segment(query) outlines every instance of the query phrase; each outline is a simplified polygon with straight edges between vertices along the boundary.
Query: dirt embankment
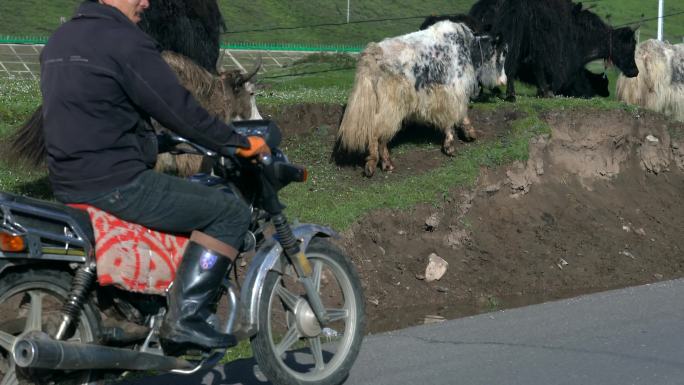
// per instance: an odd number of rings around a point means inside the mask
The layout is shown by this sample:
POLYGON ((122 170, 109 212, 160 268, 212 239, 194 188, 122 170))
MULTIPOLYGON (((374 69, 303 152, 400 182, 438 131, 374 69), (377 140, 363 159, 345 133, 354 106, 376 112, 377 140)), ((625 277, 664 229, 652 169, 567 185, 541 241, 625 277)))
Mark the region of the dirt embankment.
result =
MULTIPOLYGON (((528 161, 494 169, 483 169, 475 188, 454 190, 441 208, 424 205, 401 211, 379 210, 369 213, 346 232, 345 243, 360 270, 364 284, 371 332, 400 328, 442 318, 451 318, 499 308, 528 304, 590 292, 651 282, 684 276, 684 125, 649 112, 566 110, 546 113, 542 117, 552 128, 551 136, 533 138, 528 161), (425 270, 432 252, 448 262, 446 273, 439 281, 426 282, 425 270)), ((301 106, 272 116, 289 132, 291 126, 301 127, 292 133, 304 134, 312 127, 322 124, 336 127, 342 109, 323 106, 301 106)), ((511 111, 485 112, 474 111, 473 120, 483 139, 499 136, 517 116, 511 111)), ((433 167, 444 156, 436 152, 433 159, 410 159, 433 167)))

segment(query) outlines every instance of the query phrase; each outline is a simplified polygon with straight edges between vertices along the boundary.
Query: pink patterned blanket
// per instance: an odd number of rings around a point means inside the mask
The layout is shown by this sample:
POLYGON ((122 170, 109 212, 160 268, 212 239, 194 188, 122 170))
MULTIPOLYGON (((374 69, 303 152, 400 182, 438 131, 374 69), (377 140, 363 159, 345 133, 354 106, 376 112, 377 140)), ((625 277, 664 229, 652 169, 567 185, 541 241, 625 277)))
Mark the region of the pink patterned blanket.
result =
POLYGON ((180 262, 189 237, 160 233, 140 225, 127 222, 94 207, 86 205, 73 204, 69 206, 87 211, 90 215, 96 241, 95 250, 99 285, 114 285, 129 291, 151 294, 163 294, 175 277, 176 269, 180 262))

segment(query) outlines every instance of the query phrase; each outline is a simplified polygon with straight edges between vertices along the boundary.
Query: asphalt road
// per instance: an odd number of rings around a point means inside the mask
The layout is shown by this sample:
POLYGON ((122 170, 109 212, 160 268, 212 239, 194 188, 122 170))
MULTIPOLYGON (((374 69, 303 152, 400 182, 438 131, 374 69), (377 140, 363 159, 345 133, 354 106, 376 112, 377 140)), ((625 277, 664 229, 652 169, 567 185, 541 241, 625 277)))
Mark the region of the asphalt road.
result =
MULTIPOLYGON (((579 297, 567 300, 492 313, 366 337, 358 360, 345 384, 349 385, 366 384, 383 385, 415 384, 546 385, 552 384, 577 385, 684 384, 684 279, 579 297)), ((190 377, 166 375, 127 383, 139 385, 166 385, 195 384, 218 385, 239 384, 248 385, 269 383, 262 379, 254 360, 243 360, 190 377)))

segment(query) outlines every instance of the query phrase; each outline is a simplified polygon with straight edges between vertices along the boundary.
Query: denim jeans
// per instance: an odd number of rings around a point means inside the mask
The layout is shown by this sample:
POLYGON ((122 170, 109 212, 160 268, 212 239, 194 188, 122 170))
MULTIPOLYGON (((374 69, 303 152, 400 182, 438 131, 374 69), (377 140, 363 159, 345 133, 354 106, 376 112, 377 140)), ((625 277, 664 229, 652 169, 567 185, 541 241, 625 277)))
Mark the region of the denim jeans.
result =
POLYGON ((147 170, 137 176, 133 182, 110 191, 95 193, 71 194, 57 194, 56 198, 65 203, 84 203, 98 208, 126 221, 133 222, 158 231, 169 233, 188 233, 197 230, 207 234, 239 250, 250 223, 251 215, 248 206, 234 195, 184 179, 147 170))

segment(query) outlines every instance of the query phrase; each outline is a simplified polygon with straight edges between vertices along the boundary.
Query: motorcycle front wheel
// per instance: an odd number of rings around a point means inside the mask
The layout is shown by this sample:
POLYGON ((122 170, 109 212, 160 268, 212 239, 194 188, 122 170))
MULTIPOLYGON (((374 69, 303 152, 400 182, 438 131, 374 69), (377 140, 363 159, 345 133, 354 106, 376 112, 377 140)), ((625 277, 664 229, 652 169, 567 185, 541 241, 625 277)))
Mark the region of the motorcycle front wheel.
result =
POLYGON ((313 268, 313 278, 324 305, 332 319, 325 327, 321 327, 306 299, 304 287, 298 282, 291 265, 284 274, 272 271, 267 275, 259 304, 259 331, 251 340, 253 353, 262 372, 274 384, 338 385, 345 380, 359 352, 363 336, 365 323, 364 304, 360 280, 351 260, 337 248, 325 239, 313 238, 305 253, 313 268))
MULTIPOLYGON (((61 308, 68 295, 71 284, 72 276, 66 272, 50 270, 27 270, 19 272, 13 272, 3 275, 0 279, 0 331, 6 336, 17 337, 28 333, 41 331, 54 336, 61 321, 61 308)), ((24 372, 16 368, 11 354, 4 343, 0 353, 0 385, 37 384, 81 385, 93 385, 100 382, 91 378, 91 372, 81 371, 65 372, 44 370, 40 371, 24 372)), ((84 307, 78 326, 68 340, 85 343, 93 342, 99 334, 100 324, 95 308, 89 300, 84 307)))

